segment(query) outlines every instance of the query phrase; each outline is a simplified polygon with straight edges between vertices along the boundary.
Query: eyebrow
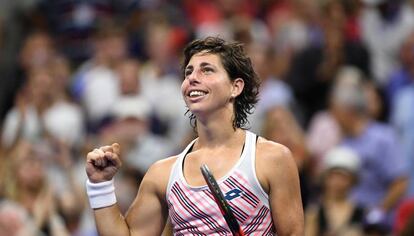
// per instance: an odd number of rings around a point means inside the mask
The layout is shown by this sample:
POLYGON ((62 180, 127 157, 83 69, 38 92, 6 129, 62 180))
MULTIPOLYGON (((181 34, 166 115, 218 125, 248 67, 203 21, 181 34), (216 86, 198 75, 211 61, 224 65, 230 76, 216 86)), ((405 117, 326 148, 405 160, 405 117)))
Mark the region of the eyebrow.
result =
POLYGON ((202 62, 200 65, 200 67, 211 66, 215 66, 207 62, 202 62))
MULTIPOLYGON (((216 67, 212 64, 207 62, 202 62, 200 65, 200 67, 211 66, 216 67)), ((192 69, 193 69, 193 65, 188 65, 185 69, 185 70, 192 69)))
POLYGON ((193 66, 191 65, 186 65, 188 66, 184 69, 186 70, 193 69, 193 66))

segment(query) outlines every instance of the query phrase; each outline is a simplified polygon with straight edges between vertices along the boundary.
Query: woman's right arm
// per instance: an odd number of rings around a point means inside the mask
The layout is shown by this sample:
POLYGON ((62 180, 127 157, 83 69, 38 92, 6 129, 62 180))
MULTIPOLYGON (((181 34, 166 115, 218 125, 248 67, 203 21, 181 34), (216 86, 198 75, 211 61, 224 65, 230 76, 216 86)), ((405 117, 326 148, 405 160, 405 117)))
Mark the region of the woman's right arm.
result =
MULTIPOLYGON (((171 159, 167 159, 155 163, 147 172, 142 181, 136 197, 125 217, 122 215, 117 203, 104 207, 94 209, 94 213, 96 224, 100 236, 122 236, 161 235, 164 228, 167 217, 167 208, 165 202, 165 192, 169 176, 171 164, 171 159)), ((120 167, 119 154, 119 144, 114 144, 111 146, 105 146, 88 154, 87 169, 89 180, 98 183, 111 180, 120 167)))

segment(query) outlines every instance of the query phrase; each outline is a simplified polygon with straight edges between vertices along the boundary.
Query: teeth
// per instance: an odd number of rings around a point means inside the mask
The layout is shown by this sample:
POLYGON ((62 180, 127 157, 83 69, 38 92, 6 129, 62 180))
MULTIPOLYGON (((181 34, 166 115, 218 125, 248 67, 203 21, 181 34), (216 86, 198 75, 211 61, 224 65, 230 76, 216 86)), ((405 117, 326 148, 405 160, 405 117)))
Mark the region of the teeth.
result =
POLYGON ((191 96, 189 97, 202 96, 206 94, 206 93, 202 91, 191 91, 189 95, 191 96))

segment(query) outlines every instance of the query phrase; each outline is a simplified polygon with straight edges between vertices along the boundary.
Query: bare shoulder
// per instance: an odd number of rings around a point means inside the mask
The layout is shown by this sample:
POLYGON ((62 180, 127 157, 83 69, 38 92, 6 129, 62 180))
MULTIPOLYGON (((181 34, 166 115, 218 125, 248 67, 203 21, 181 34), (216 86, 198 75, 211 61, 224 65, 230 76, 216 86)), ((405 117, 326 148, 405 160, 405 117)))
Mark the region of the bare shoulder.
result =
POLYGON ((157 191, 163 194, 168 184, 169 179, 172 168, 177 159, 178 156, 172 156, 167 158, 160 160, 156 162, 150 167, 145 175, 143 182, 145 182, 145 184, 149 184, 156 187, 157 191))
POLYGON ((282 179, 278 177, 284 177, 297 174, 297 167, 293 158, 290 150, 285 146, 279 143, 274 142, 261 137, 257 141, 256 156, 256 173, 259 180, 266 191, 268 191, 270 187, 270 181, 277 179, 282 179))
POLYGON ((174 164, 178 157, 179 156, 172 156, 167 158, 159 160, 153 164, 152 165, 149 169, 147 173, 148 174, 158 174, 156 175, 163 174, 168 174, 164 172, 169 172, 174 164))
POLYGON ((274 142, 261 137, 258 139, 257 146, 256 154, 259 162, 266 162, 270 164, 283 165, 293 163, 294 165, 294 161, 290 150, 285 146, 279 143, 274 142))

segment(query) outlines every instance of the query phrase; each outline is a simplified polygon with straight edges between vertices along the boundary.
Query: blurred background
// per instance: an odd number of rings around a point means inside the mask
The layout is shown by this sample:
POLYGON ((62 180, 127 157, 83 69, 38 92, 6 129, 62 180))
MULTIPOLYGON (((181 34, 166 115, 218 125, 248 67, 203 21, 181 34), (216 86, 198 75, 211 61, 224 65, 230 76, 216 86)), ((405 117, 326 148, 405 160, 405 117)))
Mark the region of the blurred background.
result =
POLYGON ((95 147, 116 141, 122 145, 123 167, 116 179, 116 191, 121 209, 125 213, 135 196, 142 176, 153 162, 178 153, 195 135, 189 121, 180 91, 182 76, 180 65, 183 47, 193 39, 214 36, 242 42, 261 79, 260 100, 250 118, 249 129, 269 139, 284 144, 291 149, 300 172, 302 198, 306 216, 306 235, 414 235, 414 0, 404 0, 132 0, 1 0, 0 8, 0 236, 28 235, 62 235, 85 236, 97 235, 84 188, 86 177, 84 166, 86 153, 95 147))

